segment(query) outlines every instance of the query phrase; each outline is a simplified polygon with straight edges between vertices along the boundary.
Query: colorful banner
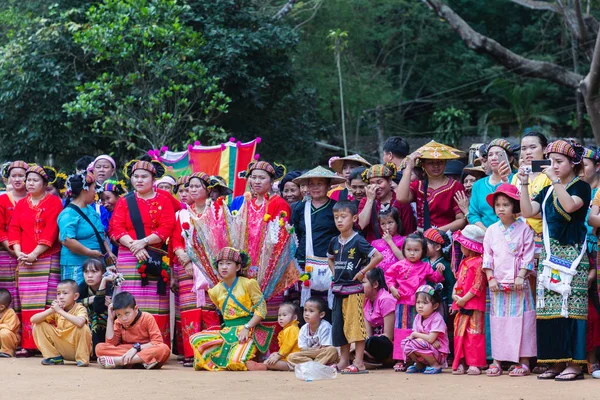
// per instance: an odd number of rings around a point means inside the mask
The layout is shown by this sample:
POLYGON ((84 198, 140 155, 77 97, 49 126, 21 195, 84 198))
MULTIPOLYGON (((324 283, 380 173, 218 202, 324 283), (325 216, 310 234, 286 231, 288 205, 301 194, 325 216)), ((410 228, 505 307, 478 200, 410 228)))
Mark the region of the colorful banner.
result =
POLYGON ((242 143, 232 138, 228 142, 214 146, 201 146, 198 142, 189 146, 187 151, 179 152, 172 152, 163 147, 161 151, 152 149, 148 152, 152 157, 161 161, 167 168, 167 174, 177 177, 197 172, 202 172, 223 177, 233 192, 234 197, 243 194, 246 189, 246 180, 239 177, 239 173, 246 170, 249 163, 255 158, 257 145, 262 140, 258 138, 246 143, 242 143))

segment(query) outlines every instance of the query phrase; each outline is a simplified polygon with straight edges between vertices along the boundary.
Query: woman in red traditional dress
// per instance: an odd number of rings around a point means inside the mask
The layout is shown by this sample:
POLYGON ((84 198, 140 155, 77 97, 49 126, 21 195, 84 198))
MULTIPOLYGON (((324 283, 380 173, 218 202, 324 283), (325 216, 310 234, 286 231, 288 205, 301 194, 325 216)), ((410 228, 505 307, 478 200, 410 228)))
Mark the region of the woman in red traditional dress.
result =
POLYGON ((117 264, 125 279, 121 286, 122 290, 134 294, 139 309, 153 315, 157 322, 165 343, 170 345, 169 312, 169 287, 170 271, 168 258, 164 249, 165 244, 172 233, 175 220, 175 212, 171 194, 153 187, 154 180, 161 177, 165 171, 164 165, 157 161, 152 162, 133 160, 125 165, 124 173, 131 181, 134 192, 123 197, 117 202, 110 224, 109 232, 112 239, 120 244, 119 248, 117 264))
POLYGON ((19 294, 22 310, 22 345, 23 351, 20 355, 26 356, 36 349, 30 321, 31 316, 49 307, 56 298, 56 288, 60 278, 60 243, 58 239, 58 230, 57 217, 63 209, 61 199, 46 192, 47 184, 52 184, 56 177, 56 171, 49 167, 34 166, 29 167, 25 173, 27 197, 17 202, 11 220, 8 233, 8 245, 14 251, 18 265, 18 282, 19 294))
POLYGON ((12 307, 20 318, 20 300, 18 295, 17 278, 17 261, 13 250, 9 248, 8 241, 8 231, 11 219, 17 202, 27 196, 25 181, 25 176, 29 165, 23 161, 18 160, 11 163, 7 163, 2 171, 2 177, 6 180, 11 189, 4 194, 0 195, 0 288, 6 289, 10 292, 12 299, 12 307))

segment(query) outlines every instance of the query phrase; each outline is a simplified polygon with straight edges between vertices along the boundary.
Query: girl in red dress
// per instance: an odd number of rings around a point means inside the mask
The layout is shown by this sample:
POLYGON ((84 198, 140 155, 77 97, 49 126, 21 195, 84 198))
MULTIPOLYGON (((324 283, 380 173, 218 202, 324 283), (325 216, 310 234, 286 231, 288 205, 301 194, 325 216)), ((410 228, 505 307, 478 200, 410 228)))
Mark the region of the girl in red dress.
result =
POLYGON ((157 322, 165 343, 170 344, 169 313, 169 285, 170 275, 169 260, 163 247, 172 233, 175 220, 172 194, 153 187, 155 178, 159 178, 165 173, 165 167, 158 161, 151 162, 134 160, 126 164, 124 171, 126 177, 130 178, 134 192, 118 199, 110 224, 109 233, 112 239, 120 244, 119 248, 117 264, 125 279, 121 286, 123 291, 127 291, 133 294, 140 309, 153 315, 157 322))
MULTIPOLYGON (((14 251, 18 265, 18 282, 19 294, 22 310, 22 348, 27 351, 36 349, 32 331, 31 316, 49 307, 56 298, 56 289, 60 276, 60 243, 58 239, 58 228, 57 219, 63 207, 61 199, 46 192, 47 186, 55 181, 56 171, 49 167, 31 166, 26 170, 26 189, 28 193, 27 197, 17 202, 11 220, 8 233, 8 245, 14 251)), ((20 355, 30 355, 24 352, 20 355)))

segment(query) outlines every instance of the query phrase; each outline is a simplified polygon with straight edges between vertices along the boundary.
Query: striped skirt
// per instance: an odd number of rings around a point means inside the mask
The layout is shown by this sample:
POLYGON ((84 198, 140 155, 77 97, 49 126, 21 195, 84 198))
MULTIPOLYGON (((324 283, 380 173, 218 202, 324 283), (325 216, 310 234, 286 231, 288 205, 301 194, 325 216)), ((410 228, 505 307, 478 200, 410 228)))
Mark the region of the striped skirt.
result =
POLYGON ((23 265, 19 266, 18 275, 18 285, 22 311, 22 348, 30 350, 34 350, 36 347, 32 331, 32 325, 30 321, 31 316, 49 307, 56 298, 56 290, 60 277, 60 267, 59 262, 60 256, 58 253, 51 256, 40 259, 30 266, 23 265))
POLYGON ((11 256, 9 252, 5 251, 0 251, 0 288, 7 289, 11 295, 12 299, 12 307, 19 316, 21 310, 20 301, 17 284, 17 263, 16 258, 11 256))
POLYGON ((251 335, 244 345, 238 342, 230 343, 226 342, 223 336, 229 336, 236 335, 244 326, 236 326, 234 327, 226 327, 221 330, 216 327, 197 333, 190 338, 190 342, 194 352, 194 366, 195 370, 209 370, 213 371, 226 370, 242 371, 247 369, 245 363, 255 357, 257 349, 251 335))
POLYGON ((396 308, 395 317, 396 322, 394 332, 394 343, 393 358, 396 360, 404 360, 404 353, 402 345, 402 341, 408 337, 413 332, 413 322, 416 315, 416 309, 414 305, 402 304, 397 304, 396 308))
POLYGON ((190 358, 194 355, 193 350, 190 344, 190 336, 200 331, 201 317, 201 310, 197 305, 197 295, 192 290, 194 286, 194 279, 186 274, 185 269, 178 262, 173 265, 174 274, 178 277, 178 292, 174 295, 175 307, 175 328, 176 346, 178 354, 183 354, 186 358, 190 358))
POLYGON ((142 281, 137 269, 137 259, 126 247, 120 247, 117 263, 119 272, 123 274, 124 280, 121 285, 120 291, 127 291, 133 295, 140 310, 152 314, 156 321, 161 332, 165 344, 170 345, 169 297, 169 293, 162 295, 157 294, 157 278, 149 278, 149 282, 147 286, 142 286, 142 281))

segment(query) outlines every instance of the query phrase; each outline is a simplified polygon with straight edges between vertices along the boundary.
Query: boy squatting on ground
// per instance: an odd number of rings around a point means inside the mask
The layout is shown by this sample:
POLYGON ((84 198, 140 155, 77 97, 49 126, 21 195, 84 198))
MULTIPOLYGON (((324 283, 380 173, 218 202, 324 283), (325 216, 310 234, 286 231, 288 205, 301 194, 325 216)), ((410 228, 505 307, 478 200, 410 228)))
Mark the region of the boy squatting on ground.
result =
POLYGON ((78 367, 88 367, 91 350, 91 332, 89 328, 87 311, 83 305, 75 302, 79 296, 77 283, 73 280, 67 279, 60 282, 57 287, 57 298, 47 310, 37 313, 30 318, 33 326, 33 334, 36 345, 43 355, 42 365, 57 365, 64 364, 64 360, 76 361, 78 367))
POLYGON ((21 340, 18 332, 21 324, 14 310, 9 308, 12 301, 10 292, 6 289, 0 289, 0 357, 5 358, 14 357, 16 349, 21 340))
POLYGON ((102 368, 110 369, 118 367, 128 367, 141 363, 145 369, 159 368, 168 361, 171 353, 170 349, 163 341, 161 333, 153 316, 138 309, 134 296, 127 292, 121 292, 113 297, 113 303, 109 306, 106 335, 106 342, 98 344, 95 348, 98 361, 102 368))

